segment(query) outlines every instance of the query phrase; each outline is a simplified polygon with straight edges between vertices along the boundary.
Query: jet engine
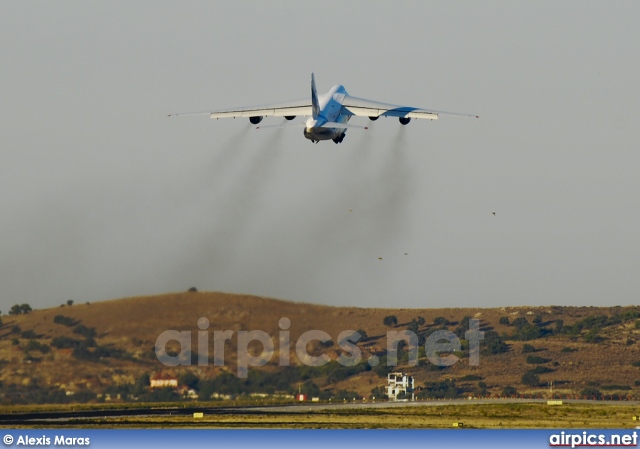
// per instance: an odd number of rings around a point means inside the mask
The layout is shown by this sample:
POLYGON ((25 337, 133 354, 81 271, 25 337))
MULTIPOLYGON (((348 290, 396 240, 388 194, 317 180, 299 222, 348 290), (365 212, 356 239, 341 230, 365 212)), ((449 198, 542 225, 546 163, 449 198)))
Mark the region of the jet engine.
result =
POLYGON ((289 120, 293 120, 296 116, 284 116, 285 119, 291 121, 289 120))
POLYGON ((372 121, 374 121, 378 119, 380 117, 378 116, 369 116, 368 118, 372 121))
POLYGON ((403 125, 407 125, 411 120, 411 118, 407 117, 399 117, 399 122, 403 125))
POLYGON ((259 123, 263 120, 263 116, 253 116, 249 118, 250 122, 255 125, 259 123))

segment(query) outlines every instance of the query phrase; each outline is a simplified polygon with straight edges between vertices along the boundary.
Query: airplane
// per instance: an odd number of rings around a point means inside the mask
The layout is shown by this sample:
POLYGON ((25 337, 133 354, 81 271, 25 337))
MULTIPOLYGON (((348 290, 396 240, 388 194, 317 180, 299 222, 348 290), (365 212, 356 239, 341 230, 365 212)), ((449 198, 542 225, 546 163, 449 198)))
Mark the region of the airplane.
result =
POLYGON ((314 74, 311 73, 311 98, 281 103, 200 112, 169 114, 169 116, 208 115, 213 119, 225 118, 248 117, 251 124, 258 125, 265 116, 281 116, 290 122, 297 116, 309 116, 305 123, 294 123, 283 125, 271 125, 265 127, 297 126, 304 127, 304 137, 313 143, 317 143, 322 140, 332 140, 337 144, 344 140, 348 128, 368 129, 367 126, 354 125, 347 122, 354 116, 364 116, 374 121, 381 117, 398 117, 401 124, 406 126, 412 118, 436 120, 440 114, 474 117, 478 119, 478 115, 422 109, 414 107, 394 105, 350 96, 342 85, 335 85, 326 94, 318 96, 314 74))

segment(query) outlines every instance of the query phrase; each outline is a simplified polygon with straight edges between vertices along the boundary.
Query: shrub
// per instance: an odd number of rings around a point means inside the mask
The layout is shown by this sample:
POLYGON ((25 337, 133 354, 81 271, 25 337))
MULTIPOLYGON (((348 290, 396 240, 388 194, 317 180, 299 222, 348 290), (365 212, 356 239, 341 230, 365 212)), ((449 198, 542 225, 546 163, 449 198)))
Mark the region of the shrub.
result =
POLYGON ((81 335, 87 338, 95 338, 96 336, 96 332, 95 328, 88 328, 82 324, 78 324, 73 330, 74 333, 81 335))
POLYGON ((66 301, 68 302, 66 302, 68 306, 72 306, 74 302, 74 300, 70 299, 68 300, 66 301))
POLYGON ((388 315, 390 316, 386 316, 383 320, 383 324, 390 327, 393 326, 393 327, 397 326, 398 322, 397 317, 393 315, 388 315))
POLYGON ((535 374, 543 374, 547 373, 554 372, 554 370, 545 366, 540 365, 538 366, 537 366, 533 369, 529 371, 535 374))
POLYGON ((53 318, 54 323, 63 325, 69 327, 74 326, 78 323, 72 318, 61 315, 57 315, 53 318))
POLYGON ((511 336, 512 339, 526 341, 540 338, 551 331, 547 330, 549 329, 539 327, 528 323, 517 328, 516 332, 511 336))
POLYGON ((26 352, 33 351, 38 351, 42 353, 42 354, 46 354, 50 352, 50 348, 47 344, 42 344, 35 340, 30 340, 24 349, 26 352))
POLYGON ((538 356, 533 355, 529 355, 528 357, 527 355, 526 362, 529 364, 542 364, 546 363, 550 361, 550 359, 545 358, 538 356))
POLYGON ((79 346, 82 342, 78 340, 64 336, 59 336, 53 338, 50 345, 59 349, 71 348, 75 348, 79 346))
POLYGON ((613 384, 615 385, 603 385, 601 388, 601 389, 606 390, 631 390, 631 387, 627 385, 617 385, 613 384))
POLYGON ((569 353, 578 351, 577 349, 569 347, 565 347, 561 349, 561 352, 565 353, 569 353))
POLYGON ((460 377, 460 381, 478 381, 483 380, 483 377, 478 375, 467 375, 461 378, 460 377))
POLYGON ((536 351, 536 348, 532 345, 528 344, 524 344, 523 347, 522 352, 525 353, 531 353, 536 351))
POLYGON ((599 329, 598 327, 594 327, 587 332, 584 337, 584 340, 589 343, 598 343, 602 341, 603 341, 603 339, 599 334, 598 336, 599 329))
POLYGON ((439 326, 445 326, 449 324, 449 321, 444 317, 441 316, 434 318, 434 322, 433 320, 434 325, 439 326))
POLYGON ((499 324, 504 325, 509 325, 510 323, 509 318, 507 316, 503 316, 499 318, 499 324))
POLYGON ((27 339, 33 339, 37 338, 37 337, 36 333, 32 330, 28 330, 23 332, 22 333, 22 338, 27 339))

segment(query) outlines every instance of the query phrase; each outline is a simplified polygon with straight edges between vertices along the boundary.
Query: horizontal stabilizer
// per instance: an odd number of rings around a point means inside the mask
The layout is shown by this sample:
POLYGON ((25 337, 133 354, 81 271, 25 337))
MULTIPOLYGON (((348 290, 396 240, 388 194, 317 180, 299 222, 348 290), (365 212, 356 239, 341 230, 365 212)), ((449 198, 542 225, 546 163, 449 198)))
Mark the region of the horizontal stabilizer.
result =
POLYGON ((345 123, 331 122, 328 122, 324 123, 320 126, 315 128, 351 128, 368 129, 368 127, 364 126, 345 123))

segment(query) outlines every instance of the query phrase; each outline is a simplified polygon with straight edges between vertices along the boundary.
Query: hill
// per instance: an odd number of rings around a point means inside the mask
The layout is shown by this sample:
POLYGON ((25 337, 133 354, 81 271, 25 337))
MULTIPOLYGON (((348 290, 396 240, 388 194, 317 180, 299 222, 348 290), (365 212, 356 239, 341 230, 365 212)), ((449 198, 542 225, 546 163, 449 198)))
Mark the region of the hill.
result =
MULTIPOLYGON (((381 393, 380 387, 386 385, 386 374, 392 370, 410 372, 414 377, 423 397, 498 396, 502 394, 531 395, 548 395, 552 381, 554 394, 566 397, 597 395, 640 398, 640 312, 640 307, 562 307, 558 306, 461 309, 375 309, 313 305, 253 296, 204 292, 186 292, 57 307, 2 317, 0 336, 1 389, 5 402, 62 402, 70 400, 95 400, 97 394, 132 398, 149 396, 148 376, 159 373, 177 376, 184 383, 198 390, 202 399, 208 399, 212 393, 292 393, 301 388, 310 394, 328 398, 349 395, 366 397, 381 393), (262 343, 252 342, 247 356, 238 358, 238 331, 264 330, 275 344, 275 353, 264 366, 249 368, 249 379, 237 379, 237 362, 262 352, 262 343), (435 366, 424 356, 424 342, 435 330, 447 330, 461 336, 462 348, 454 353, 460 359, 450 367, 435 366), (165 366, 156 358, 157 337, 167 330, 190 331, 192 355, 183 350, 184 362, 192 361, 190 366, 165 366), (386 367, 387 331, 413 330, 421 341, 420 359, 416 367, 410 365, 406 348, 399 353, 399 367, 386 367), (332 338, 329 342, 311 341, 305 348, 312 357, 325 354, 335 361, 321 367, 307 367, 300 363, 295 344, 303 333, 313 330, 324 331, 332 338), (344 367, 335 362, 341 354, 350 355, 340 344, 340 333, 347 330, 358 331, 364 336, 357 343, 363 358, 355 367, 344 367), (483 333, 479 366, 471 366, 465 336, 469 319, 478 319, 483 333), (233 336, 224 346, 224 361, 214 358, 214 335, 216 331, 233 331, 233 336), (209 346, 207 366, 198 366, 198 331, 206 337, 209 346), (280 334, 288 331, 291 343, 289 351, 278 352, 280 334), (291 367, 280 367, 281 356, 290 359, 291 367), (198 328, 198 319, 207 318, 209 327, 198 328), (374 355, 382 362, 374 367, 368 361, 374 355), (290 319, 290 327, 280 326, 282 317, 290 319)), ((181 348, 175 340, 166 345, 168 355, 177 356, 181 348)))

